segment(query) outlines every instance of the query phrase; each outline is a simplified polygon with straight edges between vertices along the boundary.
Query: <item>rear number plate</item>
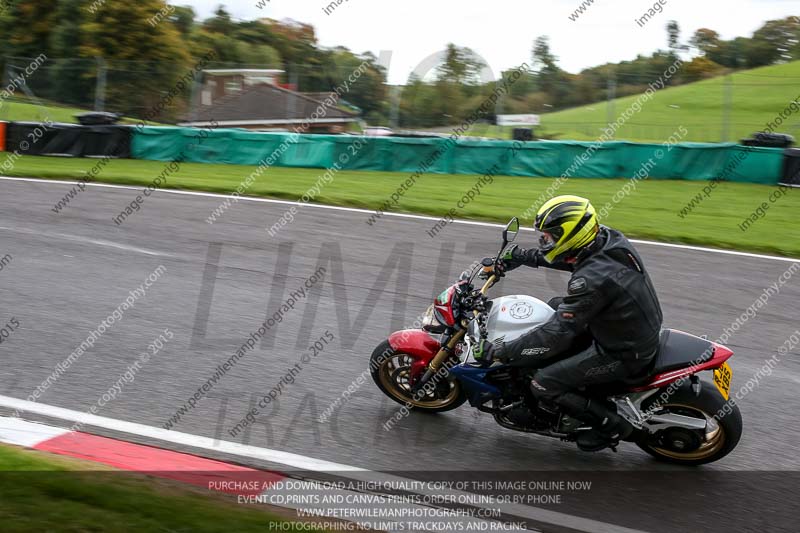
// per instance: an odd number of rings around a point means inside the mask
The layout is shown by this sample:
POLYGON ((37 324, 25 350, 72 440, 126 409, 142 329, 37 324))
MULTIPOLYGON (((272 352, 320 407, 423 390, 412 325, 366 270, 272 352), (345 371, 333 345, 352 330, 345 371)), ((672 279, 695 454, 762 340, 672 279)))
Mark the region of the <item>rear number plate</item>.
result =
POLYGON ((732 376, 732 372, 730 367, 725 361, 722 366, 714 370, 714 382, 720 392, 726 401, 729 399, 729 393, 732 376))

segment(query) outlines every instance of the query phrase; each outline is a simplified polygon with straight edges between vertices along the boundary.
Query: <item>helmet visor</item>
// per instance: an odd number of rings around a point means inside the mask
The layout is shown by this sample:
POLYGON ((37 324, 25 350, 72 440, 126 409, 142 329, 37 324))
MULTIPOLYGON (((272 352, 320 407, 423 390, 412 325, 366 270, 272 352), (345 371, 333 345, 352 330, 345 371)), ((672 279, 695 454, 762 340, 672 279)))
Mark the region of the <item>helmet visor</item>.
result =
POLYGON ((543 231, 545 232, 540 232, 539 239, 539 249, 544 253, 552 251, 555 247, 558 241, 558 239, 554 237, 552 233, 547 231, 543 231))

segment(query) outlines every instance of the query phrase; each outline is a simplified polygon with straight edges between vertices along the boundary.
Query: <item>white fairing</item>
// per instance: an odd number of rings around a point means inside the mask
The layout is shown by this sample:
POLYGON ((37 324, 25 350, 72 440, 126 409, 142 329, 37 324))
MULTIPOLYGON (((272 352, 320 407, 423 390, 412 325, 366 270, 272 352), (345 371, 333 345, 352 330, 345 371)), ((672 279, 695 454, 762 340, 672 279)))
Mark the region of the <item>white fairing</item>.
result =
MULTIPOLYGON (((525 295, 511 295, 494 299, 488 318, 487 325, 489 340, 494 343, 512 341, 549 320, 555 312, 548 304, 536 298, 525 295)), ((477 325, 474 321, 470 330, 473 336, 477 336, 477 325)))

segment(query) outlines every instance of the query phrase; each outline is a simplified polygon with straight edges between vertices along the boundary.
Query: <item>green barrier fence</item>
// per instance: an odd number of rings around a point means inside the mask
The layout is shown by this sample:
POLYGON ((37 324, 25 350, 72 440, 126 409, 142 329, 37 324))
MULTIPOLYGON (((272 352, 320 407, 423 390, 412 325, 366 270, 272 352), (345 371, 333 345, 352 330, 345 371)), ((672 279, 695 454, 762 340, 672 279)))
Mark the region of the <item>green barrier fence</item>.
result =
POLYGON ((132 142, 133 158, 159 161, 184 160, 192 162, 255 165, 271 157, 275 166, 317 168, 331 168, 336 164, 343 169, 405 172, 410 173, 423 169, 430 173, 483 174, 496 164, 496 175, 539 177, 557 177, 563 175, 582 178, 626 178, 643 170, 652 179, 708 180, 716 178, 737 182, 777 184, 782 174, 783 150, 778 148, 751 148, 732 143, 720 144, 682 143, 669 146, 626 142, 595 143, 572 141, 542 141, 519 143, 504 141, 459 140, 454 144, 445 138, 428 139, 334 135, 297 135, 289 133, 272 133, 230 129, 204 130, 168 127, 143 127, 134 134, 132 142))

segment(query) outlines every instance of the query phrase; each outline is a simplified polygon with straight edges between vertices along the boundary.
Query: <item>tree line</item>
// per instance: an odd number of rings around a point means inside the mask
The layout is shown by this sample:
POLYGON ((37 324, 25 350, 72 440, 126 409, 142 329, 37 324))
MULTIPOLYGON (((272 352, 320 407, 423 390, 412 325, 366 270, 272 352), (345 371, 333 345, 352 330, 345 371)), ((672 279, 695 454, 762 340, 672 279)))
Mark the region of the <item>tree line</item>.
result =
MULTIPOLYGON (((740 36, 730 40, 723 40, 717 31, 707 28, 697 29, 685 43, 678 22, 670 21, 666 26, 666 48, 657 50, 648 56, 638 55, 635 59, 588 68, 575 75, 561 68, 546 35, 535 38, 531 51, 533 72, 514 84, 507 99, 497 108, 500 113, 545 113, 645 92, 649 84, 658 79, 680 56, 685 61, 679 73, 666 81, 668 86, 682 85, 744 69, 751 69, 800 59, 800 16, 765 22, 750 38, 740 36)), ((403 90, 400 111, 400 123, 407 126, 434 127, 457 123, 473 109, 491 89, 480 82, 479 74, 483 66, 471 49, 450 45, 435 79, 424 81, 412 77, 403 90)))
MULTIPOLYGON (((46 54, 48 67, 29 81, 37 95, 65 104, 91 108, 98 83, 102 83, 107 109, 138 117, 149 109, 204 57, 215 58, 204 68, 277 68, 285 71, 282 82, 305 92, 326 92, 342 84, 359 65, 366 64, 366 70, 344 98, 343 104, 360 112, 370 125, 398 124, 402 127, 437 127, 459 123, 489 96, 496 86, 481 75, 487 67, 471 48, 449 44, 435 69, 421 78, 413 74, 402 87, 389 87, 385 70, 371 52, 359 53, 343 47, 324 47, 319 43, 313 26, 298 21, 265 19, 236 21, 222 5, 208 19, 200 20, 192 7, 168 5, 164 0, 138 0, 132 3, 107 0, 27 0, 13 3, 0 13, 0 39, 6 83, 10 74, 4 65, 46 54)), ((767 22, 751 36, 724 40, 714 29, 700 28, 684 43, 677 22, 668 22, 666 48, 626 61, 596 66, 574 74, 562 69, 546 35, 535 38, 531 51, 533 71, 517 81, 495 111, 506 113, 543 113, 641 92, 680 56, 687 58, 680 73, 668 81, 672 85, 684 84, 734 71, 800 59, 800 17, 790 17, 767 22)), ((187 112, 191 91, 188 87, 180 102, 164 111, 163 121, 176 120, 187 112)))

